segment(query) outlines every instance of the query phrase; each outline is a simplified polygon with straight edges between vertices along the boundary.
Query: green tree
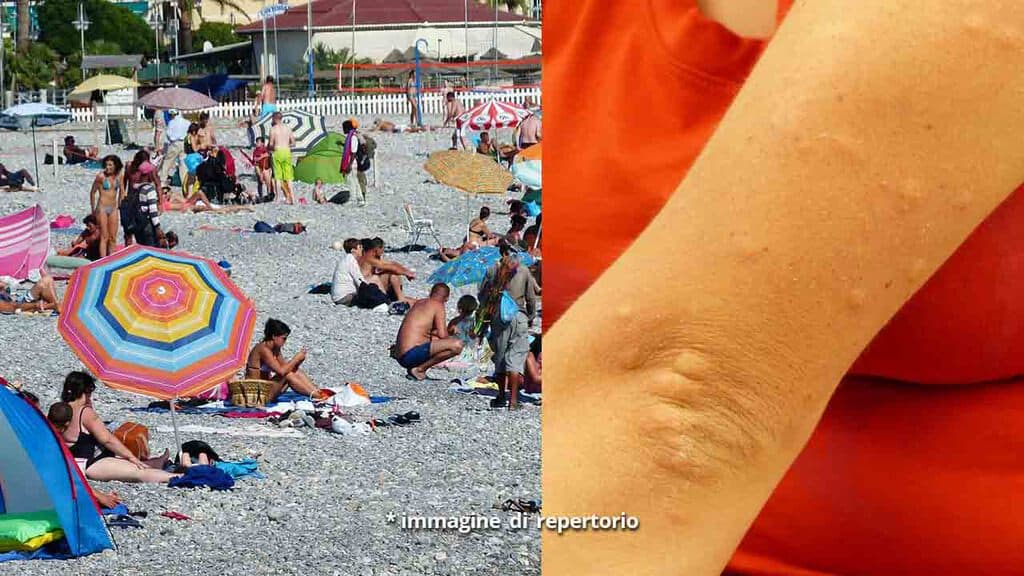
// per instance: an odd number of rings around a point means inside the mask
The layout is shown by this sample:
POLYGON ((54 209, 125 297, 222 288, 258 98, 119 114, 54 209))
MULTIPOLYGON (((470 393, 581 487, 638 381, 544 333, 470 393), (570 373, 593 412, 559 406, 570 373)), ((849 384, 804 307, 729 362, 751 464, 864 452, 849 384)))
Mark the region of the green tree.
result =
MULTIPOLYGON (((102 41, 105 46, 116 45, 119 49, 114 53, 153 55, 156 50, 152 42, 152 30, 143 19, 126 8, 104 0, 84 0, 85 18, 91 22, 89 29, 85 33, 86 43, 102 41)), ((80 35, 72 23, 77 17, 78 0, 46 0, 36 8, 40 31, 40 41, 48 45, 61 55, 66 56, 80 51, 80 35)))
MULTIPOLYGON (((314 54, 314 69, 318 71, 330 70, 334 70, 340 65, 352 63, 353 61, 348 48, 333 49, 322 43, 317 42, 314 46, 313 50, 314 54)), ((295 76, 300 77, 306 77, 308 70, 304 57, 295 66, 295 76)), ((367 63, 372 63, 372 59, 368 58, 355 58, 354 62, 358 64, 367 63)))
POLYGON ((240 37, 235 35, 231 25, 226 23, 208 22, 203 22, 200 27, 193 32, 192 44, 197 45, 201 48, 204 42, 208 41, 214 46, 221 46, 241 42, 244 40, 240 37))
POLYGON ((5 74, 11 90, 34 90, 48 87, 55 82, 61 66, 57 53, 43 43, 30 43, 29 49, 13 58, 14 54, 9 52, 6 62, 5 74))

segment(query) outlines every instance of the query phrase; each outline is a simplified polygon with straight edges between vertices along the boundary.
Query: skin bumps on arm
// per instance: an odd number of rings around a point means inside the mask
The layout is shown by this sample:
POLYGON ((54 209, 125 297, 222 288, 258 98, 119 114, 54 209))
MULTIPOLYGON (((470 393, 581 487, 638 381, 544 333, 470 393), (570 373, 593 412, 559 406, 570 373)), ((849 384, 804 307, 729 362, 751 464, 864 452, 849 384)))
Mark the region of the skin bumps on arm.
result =
MULTIPOLYGON (((641 518, 641 529, 630 533, 579 532, 544 536, 544 569, 554 573, 719 574, 748 526, 807 439, 841 377, 880 328, 1019 183, 1024 172, 1024 152, 1017 142, 1024 126, 1023 44, 1024 14, 1015 2, 874 0, 856 3, 821 0, 796 5, 690 172, 657 218, 547 335, 549 387, 545 395, 543 465, 546 515, 633 513, 641 518)), ((566 202, 555 189, 551 201, 566 202)))

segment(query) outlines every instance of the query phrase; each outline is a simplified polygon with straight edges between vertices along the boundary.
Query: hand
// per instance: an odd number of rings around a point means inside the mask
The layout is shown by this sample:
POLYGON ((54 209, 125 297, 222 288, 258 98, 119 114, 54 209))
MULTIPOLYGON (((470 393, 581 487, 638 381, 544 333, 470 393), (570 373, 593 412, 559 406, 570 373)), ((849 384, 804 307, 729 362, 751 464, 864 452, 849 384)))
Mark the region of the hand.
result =
POLYGON ((303 348, 296 354, 295 358, 297 363, 301 363, 306 359, 307 355, 307 351, 303 348))
POLYGON ((132 456, 129 460, 132 464, 136 466, 139 470, 144 470, 147 466, 136 457, 132 456))

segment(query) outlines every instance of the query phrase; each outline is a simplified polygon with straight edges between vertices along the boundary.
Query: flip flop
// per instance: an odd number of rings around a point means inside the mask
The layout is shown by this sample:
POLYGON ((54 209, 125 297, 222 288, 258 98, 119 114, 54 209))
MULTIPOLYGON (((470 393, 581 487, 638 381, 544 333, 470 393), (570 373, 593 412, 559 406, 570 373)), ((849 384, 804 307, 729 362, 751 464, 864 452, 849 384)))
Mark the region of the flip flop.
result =
POLYGON ((410 424, 410 420, 403 415, 393 415, 388 417, 387 421, 391 424, 398 426, 404 426, 410 424))
POLYGON ((142 528, 143 526, 139 521, 132 517, 127 515, 118 515, 107 520, 107 525, 112 527, 131 528, 142 528))

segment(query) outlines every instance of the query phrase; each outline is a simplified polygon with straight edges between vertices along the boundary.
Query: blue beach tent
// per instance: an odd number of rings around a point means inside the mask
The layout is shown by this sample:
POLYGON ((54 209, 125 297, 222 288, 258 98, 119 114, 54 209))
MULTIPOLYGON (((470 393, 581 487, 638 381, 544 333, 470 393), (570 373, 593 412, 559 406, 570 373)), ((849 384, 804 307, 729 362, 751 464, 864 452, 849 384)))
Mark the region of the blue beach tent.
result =
MULTIPOLYGON (((55 514, 67 546, 60 546, 60 551, 75 557, 102 551, 113 546, 97 505, 77 465, 39 408, 17 393, 0 384, 0 521, 13 519, 18 515, 46 513, 55 514)), ((45 557, 49 555, 34 554, 29 557, 45 557)))

